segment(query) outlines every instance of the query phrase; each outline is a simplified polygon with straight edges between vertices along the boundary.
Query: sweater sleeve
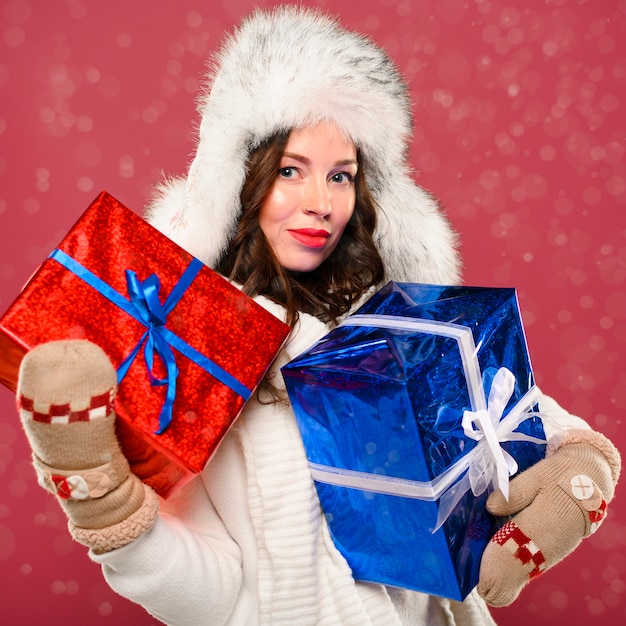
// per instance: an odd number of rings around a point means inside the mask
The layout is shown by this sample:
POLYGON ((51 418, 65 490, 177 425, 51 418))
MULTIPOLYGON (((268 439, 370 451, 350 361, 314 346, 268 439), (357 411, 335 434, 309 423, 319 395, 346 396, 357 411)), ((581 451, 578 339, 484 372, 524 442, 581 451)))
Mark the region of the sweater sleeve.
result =
POLYGON ((161 502, 161 512, 152 529, 135 541, 119 549, 102 554, 90 553, 91 559, 101 564, 104 576, 110 586, 119 594, 141 605, 152 615, 167 624, 179 624, 187 626, 227 623, 240 596, 242 581, 242 558, 239 548, 228 532, 214 509, 201 480, 195 479, 165 502, 161 502))
MULTIPOLYGON (((141 605, 151 614, 165 623, 182 625, 248 623, 257 612, 256 568, 257 550, 254 533, 250 525, 247 498, 247 471, 238 440, 236 424, 218 449, 205 471, 167 499, 160 502, 160 513, 152 529, 133 542, 119 549, 102 554, 90 553, 91 559, 101 565, 105 579, 117 593, 141 605)), ((327 329, 320 321, 303 314, 299 323, 272 366, 273 380, 278 387, 282 387, 282 378, 279 373, 279 367, 325 333, 327 329)), ((259 303, 279 318, 284 317, 284 309, 266 299, 257 296, 259 303)), ((242 421, 257 401, 252 399, 236 422, 242 421)))
POLYGON ((543 421, 545 433, 548 440, 554 436, 567 430, 574 429, 590 429, 589 424, 583 419, 569 413, 563 408, 551 397, 540 392, 540 396, 538 402, 540 414, 544 417, 543 421))

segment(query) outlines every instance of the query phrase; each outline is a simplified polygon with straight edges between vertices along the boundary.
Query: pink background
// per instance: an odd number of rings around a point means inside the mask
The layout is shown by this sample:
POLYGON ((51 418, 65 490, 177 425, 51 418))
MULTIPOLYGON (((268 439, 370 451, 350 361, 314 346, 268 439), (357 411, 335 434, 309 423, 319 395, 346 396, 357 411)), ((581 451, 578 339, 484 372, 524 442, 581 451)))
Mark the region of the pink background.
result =
MULTIPOLYGON (((316 3, 340 14, 347 25, 369 33, 393 55, 411 84, 416 120, 412 158, 419 182, 439 196, 462 239, 467 284, 517 287, 537 379, 542 388, 626 449, 621 417, 626 409, 626 157, 626 0, 363 0, 353 4, 329 0, 316 3)), ((207 53, 215 49, 223 33, 254 6, 274 3, 243 0, 158 2, 154 0, 45 0, 0 0, 0 311, 4 311, 36 268, 100 190, 105 189, 139 213, 161 173, 183 173, 193 150, 194 102, 207 53)), ((37 486, 11 393, 3 387, 0 391, 0 622, 13 624, 156 623, 141 610, 111 592, 81 546, 71 543, 58 505, 37 486)), ((626 501, 621 489, 604 526, 573 555, 528 587, 512 607, 493 612, 500 624, 617 624, 626 621, 626 501)))

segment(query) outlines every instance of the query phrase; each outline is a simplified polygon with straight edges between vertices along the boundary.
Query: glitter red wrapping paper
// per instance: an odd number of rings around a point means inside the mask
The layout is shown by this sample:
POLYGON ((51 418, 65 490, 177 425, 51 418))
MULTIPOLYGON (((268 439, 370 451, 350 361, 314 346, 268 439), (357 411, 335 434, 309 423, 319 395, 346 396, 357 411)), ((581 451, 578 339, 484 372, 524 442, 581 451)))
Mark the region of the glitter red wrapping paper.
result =
MULTIPOLYGON (((151 385, 142 347, 120 385, 116 402, 118 437, 135 473, 164 497, 202 470, 245 403, 244 397, 214 377, 201 366, 173 349, 178 372, 171 424, 159 435, 159 416, 166 398, 167 386, 151 385)), ((15 391, 20 361, 24 354, 37 344, 57 339, 86 338, 102 346, 117 369, 145 334, 146 327, 54 258, 47 258, 0 320, 0 382, 15 391)), ((166 328, 253 392, 285 340, 290 328, 209 268, 203 265, 166 319, 166 328)), ((119 294, 129 299, 126 270, 133 270, 141 281, 156 273, 160 282, 159 299, 164 302, 194 258, 104 191, 79 219, 57 248, 98 277, 119 294)), ((153 373, 161 379, 165 374, 165 369, 156 357, 153 373)))

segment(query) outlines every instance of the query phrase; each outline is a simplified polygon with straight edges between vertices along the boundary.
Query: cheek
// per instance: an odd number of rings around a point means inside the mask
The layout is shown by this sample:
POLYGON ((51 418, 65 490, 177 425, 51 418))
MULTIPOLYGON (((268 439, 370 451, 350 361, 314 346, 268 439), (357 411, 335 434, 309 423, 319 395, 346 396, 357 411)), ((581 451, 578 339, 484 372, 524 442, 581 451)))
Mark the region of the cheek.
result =
POLYGON ((291 207, 292 203, 287 195, 281 190, 274 188, 267 197, 259 212, 259 225, 267 237, 271 231, 278 227, 291 215, 292 211, 291 207))
POLYGON ((295 243, 287 233, 293 211, 289 209, 289 203, 285 202, 284 194, 272 192, 266 199, 258 213, 258 223, 268 245, 279 264, 288 269, 300 269, 297 257, 294 257, 292 247, 295 243))
POLYGON ((260 213, 266 213, 269 219, 273 221, 283 219, 289 215, 293 210, 296 199, 294 193, 280 185, 276 184, 267 197, 261 208, 260 213))
POLYGON ((344 204, 336 214, 337 221, 336 226, 343 232, 352 217, 354 213, 355 207, 355 200, 353 199, 344 204))

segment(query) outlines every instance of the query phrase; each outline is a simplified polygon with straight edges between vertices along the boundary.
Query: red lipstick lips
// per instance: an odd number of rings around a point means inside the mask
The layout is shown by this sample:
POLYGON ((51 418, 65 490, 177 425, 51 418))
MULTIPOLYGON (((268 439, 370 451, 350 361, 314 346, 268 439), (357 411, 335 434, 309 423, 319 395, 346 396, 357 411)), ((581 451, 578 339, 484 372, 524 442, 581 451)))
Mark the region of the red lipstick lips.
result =
POLYGON ((312 248, 319 248, 323 247, 330 236, 330 233, 324 230, 305 228, 306 229, 289 230, 289 232, 294 239, 305 246, 312 248))

